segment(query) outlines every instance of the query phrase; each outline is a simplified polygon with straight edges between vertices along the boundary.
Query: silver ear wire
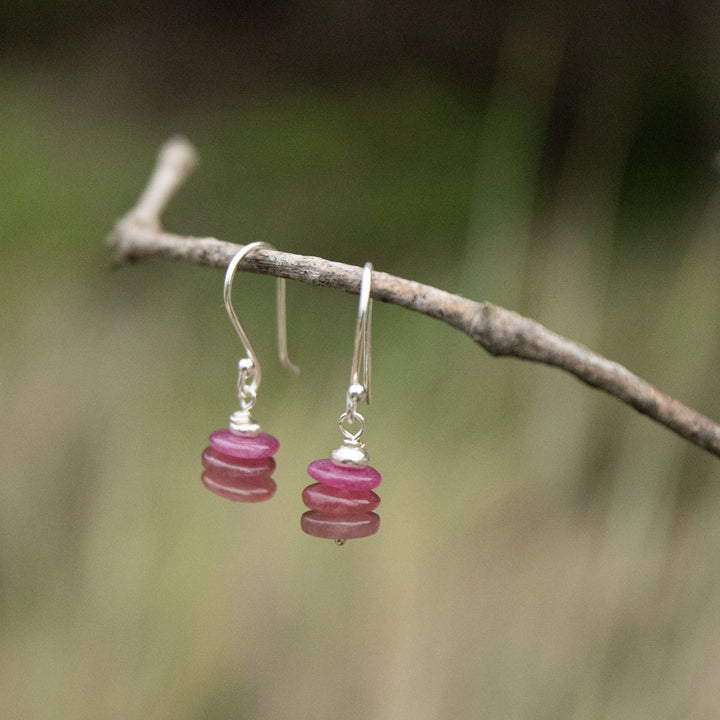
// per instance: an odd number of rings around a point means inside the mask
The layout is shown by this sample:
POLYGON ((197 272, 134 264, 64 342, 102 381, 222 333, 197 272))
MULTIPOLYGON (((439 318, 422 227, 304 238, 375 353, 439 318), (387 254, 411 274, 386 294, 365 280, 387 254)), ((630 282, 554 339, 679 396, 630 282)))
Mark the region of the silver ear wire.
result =
MULTIPOLYGON (((255 249, 275 249, 271 244, 263 242, 253 242, 242 247, 231 260, 227 268, 224 282, 223 297, 226 310, 235 329, 242 342, 248 358, 254 367, 254 390, 260 386, 261 372, 257 357, 233 307, 231 297, 233 280, 238 265, 242 259, 255 249)), ((277 286, 277 332, 279 357, 281 364, 297 374, 300 369, 289 360, 287 349, 286 282, 284 278, 279 278, 277 286)))
POLYGON ((358 312, 354 342, 354 348, 351 369, 350 384, 346 393, 346 411, 341 414, 338 423, 344 439, 342 445, 332 452, 332 459, 339 464, 365 464, 370 460, 360 439, 365 426, 365 419, 357 410, 357 403, 363 400, 370 404, 371 370, 371 336, 372 306, 371 289, 373 265, 368 261, 364 266, 360 286, 358 312), (360 426, 354 433, 348 428, 356 423, 360 426))
POLYGON ((287 321, 286 280, 279 277, 276 288, 277 322, 277 335, 279 359, 282 366, 287 368, 297 375, 300 371, 299 367, 292 363, 288 355, 287 336, 287 321))
MULTIPOLYGON (((257 357, 232 305, 232 286, 237 266, 249 253, 257 249, 276 249, 266 242, 253 242, 242 247, 233 257, 228 265, 225 276, 223 290, 224 305, 230 319, 245 349, 246 357, 238 362, 238 394, 242 409, 232 415, 230 421, 232 429, 239 432, 255 432, 260 429, 254 422, 250 415, 261 380, 261 370, 257 357)), ((277 288, 277 333, 279 358, 282 365, 298 374, 299 370, 289 359, 287 349, 287 327, 285 278, 279 278, 277 288)))
POLYGON ((358 394, 358 385, 362 390, 361 396, 357 399, 365 399, 366 403, 370 404, 371 370, 371 334, 372 306, 371 289, 373 265, 368 261, 364 266, 361 281, 359 296, 358 317, 356 327, 350 384, 348 391, 349 396, 358 394), (362 365, 362 377, 360 377, 360 369, 362 365))

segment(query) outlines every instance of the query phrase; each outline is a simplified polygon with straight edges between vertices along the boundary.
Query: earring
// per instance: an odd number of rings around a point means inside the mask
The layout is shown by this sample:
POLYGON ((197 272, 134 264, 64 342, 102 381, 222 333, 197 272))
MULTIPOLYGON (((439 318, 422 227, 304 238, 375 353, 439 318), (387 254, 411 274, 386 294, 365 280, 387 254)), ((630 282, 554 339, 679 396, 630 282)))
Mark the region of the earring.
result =
MULTIPOLYGON (((232 259, 226 271, 223 292, 225 308, 246 352, 246 356, 238 362, 239 374, 237 384, 240 409, 230 416, 229 429, 217 430, 209 436, 210 445, 202 452, 202 482, 211 491, 227 499, 244 502, 257 502, 269 499, 274 495, 277 486, 271 476, 276 466, 273 456, 278 451, 279 443, 275 437, 260 431, 260 426, 254 421, 251 412, 256 400, 261 378, 261 369, 253 349, 232 305, 232 284, 236 269, 241 260, 254 250, 261 248, 275 249, 265 242, 254 242, 244 246, 232 259)), ((285 279, 279 279, 277 289, 278 345, 281 364, 297 373, 299 369, 290 362, 287 352, 286 306, 285 279)))
POLYGON ((339 418, 338 424, 343 437, 342 445, 332 452, 331 458, 312 461, 308 467, 308 474, 317 482, 305 488, 302 495, 304 504, 311 509, 302 515, 301 526, 304 532, 317 537, 333 539, 341 546, 348 539, 371 536, 379 530, 380 517, 374 512, 381 500, 373 490, 381 481, 381 474, 369 465, 369 457, 360 438, 365 426, 365 419, 357 410, 358 403, 363 400, 369 404, 371 371, 370 352, 372 301, 370 296, 372 276, 372 264, 368 262, 363 269, 350 381, 346 396, 346 408, 339 418), (349 428, 357 423, 357 429, 353 433, 349 428))

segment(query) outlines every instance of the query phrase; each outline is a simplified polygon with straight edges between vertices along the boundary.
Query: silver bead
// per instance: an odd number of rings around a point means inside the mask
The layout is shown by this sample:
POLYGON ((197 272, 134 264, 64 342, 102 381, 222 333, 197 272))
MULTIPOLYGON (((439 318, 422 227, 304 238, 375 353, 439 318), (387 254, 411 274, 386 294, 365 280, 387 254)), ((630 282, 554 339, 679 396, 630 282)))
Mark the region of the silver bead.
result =
POLYGON ((365 450, 363 445, 359 444, 344 444, 331 452, 332 461, 340 465, 361 465, 366 464, 370 461, 368 454, 365 450))
POLYGON ((249 411, 244 411, 240 410, 233 413, 230 417, 229 427, 232 432, 243 434, 256 433, 260 431, 260 425, 255 422, 249 411))
POLYGON ((366 391, 365 387, 361 384, 357 383, 352 383, 348 388, 347 393, 347 397, 352 401, 356 402, 362 399, 365 395, 366 391))
POLYGON ((238 368, 240 371, 249 372, 255 368, 255 364, 254 364, 253 360, 248 357, 244 357, 238 361, 238 368))

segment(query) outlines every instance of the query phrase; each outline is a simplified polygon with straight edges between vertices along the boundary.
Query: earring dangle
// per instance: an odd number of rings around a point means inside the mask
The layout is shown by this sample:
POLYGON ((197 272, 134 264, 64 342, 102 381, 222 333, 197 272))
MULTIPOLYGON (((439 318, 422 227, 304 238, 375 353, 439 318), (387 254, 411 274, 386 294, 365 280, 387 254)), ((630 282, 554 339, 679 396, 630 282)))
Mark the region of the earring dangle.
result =
POLYGON ((372 278, 372 264, 368 262, 363 269, 350 382, 346 395, 346 408, 339 418, 338 424, 343 437, 342 445, 333 451, 330 459, 314 460, 308 467, 308 473, 316 482, 305 488, 302 495, 304 504, 310 509, 301 516, 301 526, 304 532, 317 537, 333 539, 341 546, 346 540, 370 536, 379 531, 380 517, 374 512, 381 500, 373 490, 381 481, 381 474, 369 465, 369 457, 360 438, 365 426, 365 419, 357 410, 358 403, 363 400, 369 405, 371 372, 370 349, 372 302, 370 295, 372 278))
MULTIPOLYGON (((223 295, 226 310, 246 352, 246 357, 239 360, 237 385, 240 408, 229 417, 229 429, 216 430, 209 437, 210 446, 203 450, 202 457, 203 472, 201 481, 209 490, 227 499, 244 502, 257 502, 270 499, 278 488, 271 476, 276 466, 273 456, 279 448, 279 441, 271 435, 261 432, 251 413, 256 401, 261 379, 261 369, 253 349, 233 307, 231 296, 233 279, 238 265, 250 252, 260 248, 275 249, 265 242, 254 242, 246 245, 233 257, 227 268, 224 282, 223 295)), ((278 345, 281 364, 297 373, 299 369, 289 361, 287 351, 285 280, 279 278, 277 288, 278 345)))

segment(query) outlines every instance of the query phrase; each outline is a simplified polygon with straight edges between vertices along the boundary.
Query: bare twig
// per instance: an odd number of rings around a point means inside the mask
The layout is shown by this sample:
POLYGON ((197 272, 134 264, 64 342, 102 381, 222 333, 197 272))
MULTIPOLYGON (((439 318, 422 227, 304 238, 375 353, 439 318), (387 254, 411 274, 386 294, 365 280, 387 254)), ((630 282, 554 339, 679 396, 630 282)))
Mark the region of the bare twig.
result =
MULTIPOLYGON (((439 320, 463 332, 494 356, 509 356, 541 363, 565 370, 584 382, 617 398, 693 443, 720 457, 720 425, 662 392, 621 365, 551 331, 531 319, 488 302, 477 302, 429 286, 376 271, 373 275, 372 298, 419 312, 439 320)), ((162 149, 147 187, 135 207, 117 223, 107 240, 115 248, 114 261, 117 266, 150 257, 174 258, 224 269, 240 246, 213 238, 188 237, 165 232, 160 225, 160 214, 195 165, 197 154, 185 138, 172 138, 162 149)), ((362 270, 359 268, 319 258, 268 250, 258 250, 240 264, 243 270, 296 280, 311 285, 330 287, 358 294, 362 270)))

